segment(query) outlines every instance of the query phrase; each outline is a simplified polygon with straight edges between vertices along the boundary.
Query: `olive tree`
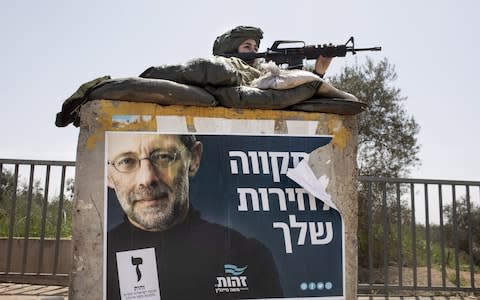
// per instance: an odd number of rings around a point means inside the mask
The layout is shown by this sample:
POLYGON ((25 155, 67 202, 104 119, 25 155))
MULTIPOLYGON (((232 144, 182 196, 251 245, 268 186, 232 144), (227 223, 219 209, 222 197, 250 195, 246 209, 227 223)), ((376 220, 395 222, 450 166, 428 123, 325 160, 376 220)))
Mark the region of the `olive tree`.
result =
MULTIPOLYGON (((367 58, 364 64, 356 64, 352 66, 345 66, 338 75, 333 76, 330 80, 335 87, 353 94, 361 101, 367 104, 366 110, 358 115, 359 121, 358 163, 360 175, 365 175, 381 177, 402 177, 408 175, 411 168, 419 164, 418 154, 420 149, 417 138, 419 126, 413 117, 407 113, 404 104, 406 97, 402 95, 401 90, 394 84, 397 77, 394 66, 390 64, 386 58, 377 63, 371 59, 367 58)), ((396 224, 405 224, 409 222, 410 208, 404 204, 401 208, 400 220, 397 220, 396 192, 394 186, 384 186, 374 185, 370 190, 371 202, 367 204, 367 191, 365 187, 359 190, 359 225, 358 229, 359 243, 359 278, 362 282, 367 279, 362 271, 362 267, 368 267, 368 248, 371 247, 373 255, 372 266, 378 268, 388 261, 395 260, 398 245, 403 245, 405 241, 397 241, 396 224), (369 215, 373 222, 371 232, 373 239, 373 244, 368 244, 368 229, 366 225, 369 215), (385 236, 388 240, 389 249, 384 256, 383 244, 385 236), (383 213, 387 214, 389 226, 383 228, 384 220, 383 213), (384 207, 382 198, 385 194, 388 206, 384 207), (383 188, 387 189, 384 195, 383 188)))
POLYGON ((419 162, 418 156, 419 148, 417 137, 419 126, 413 117, 408 114, 402 103, 407 99, 401 95, 401 90, 393 85, 397 77, 394 66, 390 64, 386 58, 377 63, 368 58, 363 65, 356 64, 344 67, 340 74, 329 78, 333 85, 342 90, 352 93, 361 101, 367 104, 367 110, 359 115, 359 136, 358 161, 360 175, 365 175, 389 177, 407 176, 411 167, 416 166, 419 162))

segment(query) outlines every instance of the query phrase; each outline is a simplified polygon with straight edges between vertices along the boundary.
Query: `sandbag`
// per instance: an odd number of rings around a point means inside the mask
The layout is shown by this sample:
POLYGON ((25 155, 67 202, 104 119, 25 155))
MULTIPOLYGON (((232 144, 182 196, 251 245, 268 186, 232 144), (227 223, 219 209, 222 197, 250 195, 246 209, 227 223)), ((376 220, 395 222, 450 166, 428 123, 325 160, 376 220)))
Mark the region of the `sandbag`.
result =
POLYGON ((61 111, 56 114, 55 126, 60 127, 64 127, 73 122, 75 126, 79 127, 79 119, 78 117, 79 109, 87 100, 89 94, 94 88, 111 79, 110 75, 104 75, 106 76, 99 77, 89 81, 83 84, 68 98, 63 102, 61 111))
POLYGON ((289 111, 290 110, 310 112, 314 112, 331 113, 343 115, 355 115, 365 110, 367 106, 364 102, 349 100, 350 99, 328 98, 316 98, 303 101, 288 107, 289 111))
POLYGON ((94 88, 90 93, 88 97, 89 100, 107 99, 110 100, 121 100, 133 102, 155 103, 165 105, 171 105, 175 104, 180 105, 210 106, 214 106, 218 103, 213 96, 201 88, 178 83, 172 81, 159 79, 153 79, 133 77, 128 78, 112 79, 104 82, 99 86, 94 88))
POLYGON ((167 80, 133 77, 116 79, 112 79, 108 76, 104 76, 90 81, 81 85, 79 89, 74 94, 64 101, 61 112, 57 113, 55 124, 59 127, 64 127, 71 123, 78 127, 79 125, 79 108, 88 101, 101 99, 151 103, 166 105, 176 104, 181 105, 208 106, 214 106, 218 103, 213 96, 203 89, 198 87, 182 84, 167 80))
POLYGON ((321 83, 320 81, 312 81, 291 89, 285 90, 275 90, 271 89, 263 90, 256 88, 247 86, 227 87, 222 87, 218 88, 212 87, 205 87, 209 92, 214 95, 222 106, 233 108, 245 108, 276 109, 283 109, 303 101, 310 98, 315 94, 321 83))
POLYGON ((231 86, 248 85, 251 81, 260 76, 260 71, 250 66, 240 59, 236 58, 228 58, 217 56, 216 57, 195 59, 181 65, 171 65, 150 67, 139 76, 143 78, 149 78, 169 80, 179 83, 204 87, 209 85, 218 86, 231 86))

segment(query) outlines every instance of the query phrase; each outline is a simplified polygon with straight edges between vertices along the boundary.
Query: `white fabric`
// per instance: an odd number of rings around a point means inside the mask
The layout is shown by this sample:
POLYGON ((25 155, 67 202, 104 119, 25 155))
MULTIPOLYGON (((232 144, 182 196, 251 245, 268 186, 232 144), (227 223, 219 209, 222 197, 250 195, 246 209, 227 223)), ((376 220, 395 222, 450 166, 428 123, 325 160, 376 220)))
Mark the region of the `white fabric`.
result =
POLYGON ((257 88, 262 89, 270 89, 281 90, 294 88, 301 85, 309 82, 322 80, 320 77, 308 71, 302 70, 285 70, 280 68, 272 61, 266 63, 262 63, 259 68, 262 72, 262 75, 258 78, 252 81, 250 85, 257 88))

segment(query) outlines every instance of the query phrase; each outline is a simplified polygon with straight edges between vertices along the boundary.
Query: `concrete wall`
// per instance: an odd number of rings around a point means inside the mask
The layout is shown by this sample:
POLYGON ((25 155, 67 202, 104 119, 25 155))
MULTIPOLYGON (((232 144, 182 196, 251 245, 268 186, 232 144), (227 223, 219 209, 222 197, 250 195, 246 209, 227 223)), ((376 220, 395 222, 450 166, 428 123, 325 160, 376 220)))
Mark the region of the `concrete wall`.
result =
POLYGON ((235 127, 239 127, 243 130, 248 129, 249 123, 236 121, 255 120, 264 120, 265 126, 254 126, 257 133, 324 134, 333 135, 333 141, 327 146, 314 153, 310 160, 311 167, 316 174, 327 173, 330 180, 327 191, 333 198, 343 218, 345 229, 345 253, 346 299, 355 299, 357 283, 357 182, 356 178, 357 122, 355 116, 342 116, 333 114, 264 110, 230 109, 219 107, 212 108, 175 106, 161 106, 154 104, 111 101, 102 100, 90 102, 82 106, 80 132, 77 155, 76 182, 73 221, 73 262, 70 279, 70 299, 102 299, 103 258, 104 196, 104 131, 122 130, 156 131, 164 125, 157 121, 156 116, 172 116, 171 122, 168 127, 178 124, 191 132, 199 132, 215 128, 202 128, 202 120, 206 118, 220 118, 224 120, 232 120, 230 128, 216 128, 235 132, 235 127), (152 116, 134 124, 123 125, 112 122, 113 115, 129 115, 152 116), (172 122, 178 119, 182 122, 172 122))
MULTIPOLYGON (((39 270, 40 250, 40 239, 36 238, 30 238, 28 241, 28 246, 24 273, 43 273, 52 274, 54 270, 55 257, 55 251, 56 239, 45 239, 43 243, 43 258, 41 261, 41 267, 39 270)), ((58 257, 56 274, 69 274, 71 269, 72 249, 72 244, 71 240, 61 239, 59 242, 58 257)), ((11 273, 21 273, 22 271, 25 246, 25 242, 23 238, 15 238, 12 240, 11 251, 11 259, 9 271, 11 273)), ((6 272, 8 244, 8 238, 0 238, 0 248, 2 255, 0 255, 0 272, 6 272)))

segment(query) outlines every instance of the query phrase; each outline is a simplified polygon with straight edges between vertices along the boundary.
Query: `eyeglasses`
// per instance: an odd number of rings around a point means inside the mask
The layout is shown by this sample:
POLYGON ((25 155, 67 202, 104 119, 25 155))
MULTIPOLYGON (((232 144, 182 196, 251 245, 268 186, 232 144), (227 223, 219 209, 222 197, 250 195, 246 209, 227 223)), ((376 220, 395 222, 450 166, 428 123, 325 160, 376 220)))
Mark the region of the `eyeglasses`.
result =
POLYGON ((176 152, 170 152, 162 150, 157 150, 152 152, 148 157, 140 158, 133 154, 126 154, 121 156, 117 158, 111 162, 109 160, 108 164, 113 166, 116 170, 122 173, 131 173, 137 171, 140 167, 142 160, 148 160, 154 165, 159 168, 167 168, 173 164, 179 157, 178 155, 186 149, 186 146, 180 150, 176 152))

